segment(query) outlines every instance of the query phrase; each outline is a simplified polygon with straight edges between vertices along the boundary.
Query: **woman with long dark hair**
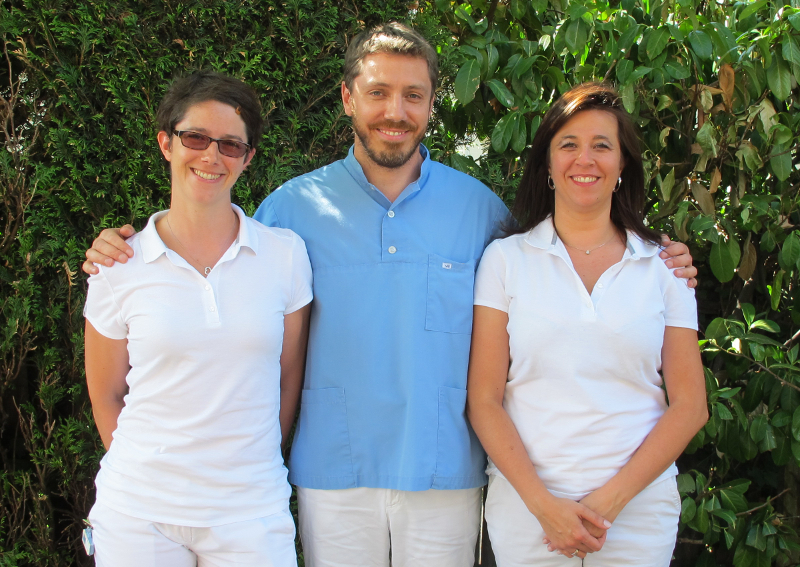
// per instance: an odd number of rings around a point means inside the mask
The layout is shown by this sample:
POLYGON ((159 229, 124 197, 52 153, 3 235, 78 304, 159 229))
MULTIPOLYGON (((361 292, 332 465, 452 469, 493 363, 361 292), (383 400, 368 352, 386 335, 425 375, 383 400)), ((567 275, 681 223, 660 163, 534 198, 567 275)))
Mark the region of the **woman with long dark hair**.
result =
POLYGON ((707 419, 703 372, 697 342, 697 316, 693 291, 674 276, 658 256, 660 236, 642 222, 645 193, 641 152, 636 130, 617 93, 607 85, 587 82, 563 94, 548 111, 535 136, 514 209, 518 225, 507 238, 492 243, 485 252, 476 279, 474 319, 468 393, 468 416, 490 458, 490 482, 485 518, 499 567, 577 564, 575 556, 587 566, 668 566, 674 546, 680 508, 674 461, 707 419))

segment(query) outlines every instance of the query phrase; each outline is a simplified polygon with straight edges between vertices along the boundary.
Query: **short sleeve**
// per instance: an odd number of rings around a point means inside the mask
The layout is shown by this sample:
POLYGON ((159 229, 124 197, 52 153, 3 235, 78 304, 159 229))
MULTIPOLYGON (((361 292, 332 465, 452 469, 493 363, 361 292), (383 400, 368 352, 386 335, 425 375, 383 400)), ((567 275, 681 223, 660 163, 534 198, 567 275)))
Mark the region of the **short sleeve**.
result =
POLYGON ((275 211, 271 193, 257 209, 253 217, 257 221, 266 226, 271 227, 281 227, 279 220, 275 211))
POLYGON ((678 278, 674 276, 674 269, 668 271, 666 275, 667 280, 664 285, 665 326, 689 328, 694 330, 698 330, 697 316, 697 307, 694 289, 687 287, 685 279, 678 278))
POLYGON ((128 334, 128 328, 122 317, 121 310, 114 297, 113 289, 101 266, 98 275, 92 275, 88 280, 89 287, 84 308, 84 316, 100 334, 108 338, 118 340, 125 339, 128 334))
POLYGON ((304 241, 298 235, 293 234, 292 242, 291 299, 284 313, 289 314, 301 308, 310 303, 313 298, 312 285, 313 280, 310 262, 304 241))
POLYGON ((490 307, 507 313, 509 309, 510 299, 506 292, 506 259, 499 241, 495 241, 488 246, 481 259, 476 276, 474 298, 474 305, 490 307))

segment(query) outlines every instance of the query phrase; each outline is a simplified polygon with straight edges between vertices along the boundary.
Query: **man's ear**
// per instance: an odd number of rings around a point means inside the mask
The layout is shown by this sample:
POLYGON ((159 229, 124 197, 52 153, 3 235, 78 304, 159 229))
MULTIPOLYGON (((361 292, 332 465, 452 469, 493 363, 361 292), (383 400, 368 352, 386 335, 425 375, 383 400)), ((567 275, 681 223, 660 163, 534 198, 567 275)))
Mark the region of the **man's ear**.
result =
POLYGON ((171 136, 167 132, 162 130, 158 132, 157 137, 158 144, 163 156, 168 162, 171 161, 171 136))
POLYGON ((341 93, 343 105, 345 112, 348 116, 353 116, 352 102, 353 104, 352 95, 350 90, 344 81, 342 81, 341 86, 341 93))

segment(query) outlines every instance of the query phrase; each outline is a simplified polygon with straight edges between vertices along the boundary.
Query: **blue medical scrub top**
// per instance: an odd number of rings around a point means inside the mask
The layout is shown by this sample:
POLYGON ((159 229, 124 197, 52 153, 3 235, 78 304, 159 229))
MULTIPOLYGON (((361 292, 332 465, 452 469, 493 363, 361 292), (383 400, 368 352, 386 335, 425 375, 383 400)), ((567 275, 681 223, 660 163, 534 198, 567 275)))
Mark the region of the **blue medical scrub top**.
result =
POLYGON ((293 179, 269 195, 254 216, 265 225, 289 228, 304 238, 313 269, 314 289, 307 365, 299 420, 289 459, 290 481, 302 487, 324 489, 368 487, 410 490, 471 488, 485 484, 485 455, 465 416, 467 370, 472 319, 473 285, 477 262, 509 212, 501 200, 477 179, 430 160, 426 147, 419 146, 424 159, 419 180, 410 184, 393 203, 368 182, 351 148, 346 159, 293 179))

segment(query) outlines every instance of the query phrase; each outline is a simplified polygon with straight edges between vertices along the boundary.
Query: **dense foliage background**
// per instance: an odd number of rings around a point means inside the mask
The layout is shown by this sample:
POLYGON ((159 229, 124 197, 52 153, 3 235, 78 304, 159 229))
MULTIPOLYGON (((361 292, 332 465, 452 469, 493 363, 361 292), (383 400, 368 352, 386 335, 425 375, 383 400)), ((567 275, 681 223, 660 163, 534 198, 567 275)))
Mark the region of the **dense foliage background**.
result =
POLYGON ((0 565, 87 565, 79 540, 81 521, 93 501, 92 480, 103 450, 92 423, 82 368, 82 305, 86 288, 79 270, 83 251, 100 228, 130 222, 139 228, 152 211, 166 207, 169 183, 154 141, 153 112, 170 78, 193 68, 212 68, 242 77, 259 91, 271 125, 259 155, 235 188, 235 200, 251 213, 270 190, 285 180, 343 156, 352 138, 338 95, 342 54, 348 40, 362 25, 396 18, 414 23, 441 50, 442 84, 427 144, 438 159, 480 178, 511 203, 527 146, 552 99, 577 82, 592 79, 614 81, 641 128, 646 150, 649 222, 689 244, 701 273, 698 294, 711 419, 679 461, 683 512, 675 565, 796 565, 800 444, 800 294, 798 290, 800 247, 797 153, 800 64, 800 2, 701 0, 496 0, 409 2, 405 0, 240 0, 236 1, 0 0, 0 197, 0 478, 0 565))

